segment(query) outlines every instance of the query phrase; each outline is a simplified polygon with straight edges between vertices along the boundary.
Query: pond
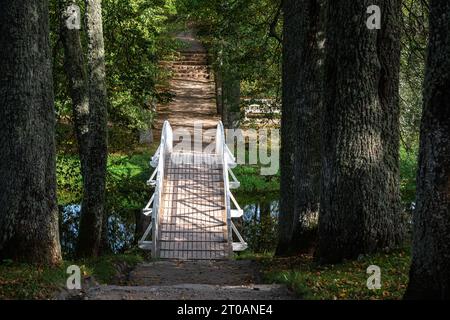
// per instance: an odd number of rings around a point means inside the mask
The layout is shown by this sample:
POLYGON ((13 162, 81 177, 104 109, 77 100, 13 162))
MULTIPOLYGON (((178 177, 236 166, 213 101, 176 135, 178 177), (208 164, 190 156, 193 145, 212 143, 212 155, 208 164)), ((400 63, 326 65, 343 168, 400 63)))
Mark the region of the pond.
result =
POLYGON ((269 194, 256 197, 241 197, 237 196, 237 199, 244 212, 243 218, 235 221, 236 226, 249 246, 250 251, 259 253, 262 252, 267 252, 275 250, 278 239, 278 226, 279 204, 278 196, 269 194))
MULTIPOLYGON (((236 226, 249 245, 249 249, 254 252, 265 252, 274 250, 277 242, 277 225, 279 209, 279 203, 277 195, 263 195, 256 197, 240 197, 238 194, 237 198, 244 212, 243 218, 234 220, 236 226)), ((135 247, 137 242, 136 235, 136 214, 130 214, 130 211, 124 210, 125 214, 114 213, 110 215, 108 222, 108 240, 112 253, 121 253, 135 247)), ((60 207, 60 235, 62 250, 65 258, 69 259, 74 257, 76 241, 78 234, 78 230, 81 206, 78 204, 73 204, 60 207)))
MULTIPOLYGON (((115 214, 110 214, 108 221, 108 241, 110 249, 113 253, 121 253, 133 247, 134 243, 136 225, 134 219, 125 219, 119 215, 115 214)), ((73 258, 75 253, 76 240, 78 236, 80 216, 81 206, 78 204, 60 207, 60 240, 63 254, 65 258, 73 258)))

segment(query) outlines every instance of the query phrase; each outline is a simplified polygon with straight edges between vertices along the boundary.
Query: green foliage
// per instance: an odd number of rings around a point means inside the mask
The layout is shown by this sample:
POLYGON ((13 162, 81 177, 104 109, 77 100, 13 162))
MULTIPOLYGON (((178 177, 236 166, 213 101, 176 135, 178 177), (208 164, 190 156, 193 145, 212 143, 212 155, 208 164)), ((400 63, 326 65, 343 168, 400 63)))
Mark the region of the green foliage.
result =
POLYGON ((92 275, 99 283, 104 284, 110 284, 114 282, 115 278, 118 274, 118 270, 116 266, 119 264, 125 264, 129 268, 133 268, 138 264, 143 262, 143 257, 138 254, 128 254, 110 255, 104 256, 97 258, 86 260, 80 261, 75 264, 81 265, 85 275, 92 275))
POLYGON ((144 261, 141 255, 133 253, 124 254, 111 256, 104 256, 99 258, 77 261, 64 261, 61 265, 52 267, 44 267, 25 264, 17 264, 7 260, 0 261, 0 300, 7 299, 51 299, 60 288, 64 287, 68 276, 66 272, 68 266, 75 265, 80 266, 83 277, 92 276, 99 282, 106 284, 113 282, 119 271, 115 265, 124 264, 131 268, 144 261))
POLYGON ((244 224, 244 230, 243 235, 249 245, 249 249, 256 253, 273 252, 276 248, 278 240, 278 219, 275 217, 270 215, 270 212, 265 212, 258 218, 260 219, 255 219, 244 224))
POLYGON ((279 192, 279 181, 280 177, 279 173, 273 176, 262 176, 260 173, 260 166, 240 165, 232 170, 241 184, 240 187, 236 192, 237 195, 247 195, 256 194, 261 192, 268 193, 279 192))
POLYGON ((402 147, 400 151, 400 171, 401 179, 400 186, 402 202, 406 205, 410 206, 415 200, 416 190, 416 178, 418 167, 418 146, 414 146, 416 147, 409 151, 402 147))
POLYGON ((70 154, 78 154, 78 145, 73 125, 70 123, 68 123, 61 121, 56 125, 56 148, 59 153, 70 154))
POLYGON ((75 156, 59 154, 57 156, 56 168, 57 182, 57 193, 58 203, 61 205, 73 204, 77 204, 81 202, 82 196, 82 180, 79 157, 75 156))
MULTIPOLYGON (((155 104, 162 99, 166 99, 164 91, 160 92, 156 87, 165 83, 166 76, 164 70, 159 67, 159 63, 165 56, 173 53, 177 46, 169 34, 175 24, 169 22, 176 13, 176 8, 173 0, 103 0, 102 4, 103 26, 105 49, 105 57, 107 72, 107 88, 109 99, 109 121, 131 129, 141 129, 149 127, 153 118, 155 104)), ((64 70, 64 54, 60 30, 61 23, 60 14, 62 9, 60 0, 51 0, 50 5, 51 39, 53 50, 53 63, 55 90, 55 103, 58 119, 70 119, 72 115, 72 107, 67 88, 67 81, 64 70)), ((82 17, 84 13, 84 2, 79 0, 75 2, 80 6, 82 17)), ((82 41, 86 52, 86 37, 82 28, 82 41)))
POLYGON ((273 282, 286 284, 296 292, 298 296, 304 299, 322 299, 333 300, 340 299, 363 300, 402 299, 407 285, 410 263, 410 253, 408 249, 364 256, 356 261, 348 261, 338 265, 319 266, 314 263, 311 256, 303 256, 288 258, 258 258, 263 264, 265 281, 269 283, 273 282), (365 272, 370 265, 375 265, 381 267, 381 290, 369 290, 366 285, 369 275, 365 272))
POLYGON ((158 62, 175 50, 176 44, 167 33, 170 27, 168 19, 177 12, 172 0, 134 0, 130 1, 114 0, 103 1, 104 30, 108 88, 111 103, 110 118, 114 123, 123 125, 129 128, 147 128, 151 122, 155 105, 159 98, 159 94, 155 86, 163 79, 164 73, 159 67, 158 62))
POLYGON ((109 128, 108 133, 108 150, 110 154, 130 154, 136 152, 138 152, 140 147, 139 143, 138 134, 136 130, 130 130, 129 128, 123 127, 117 125, 113 125, 115 126, 109 128))
POLYGON ((63 265, 55 267, 45 267, 33 266, 25 264, 16 264, 9 261, 0 262, 0 300, 9 299, 47 299, 52 297, 54 293, 65 281, 67 277, 66 269, 71 264, 66 261, 63 265))
POLYGON ((150 190, 146 183, 151 173, 148 161, 151 156, 146 153, 141 155, 125 156, 118 156, 110 157, 108 162, 107 181, 107 208, 108 212, 117 214, 128 219, 134 219, 134 215, 137 209, 140 212, 143 206, 149 198, 150 190))
MULTIPOLYGON (((140 201, 142 197, 142 193, 148 193, 148 188, 145 183, 151 172, 148 162, 151 157, 150 153, 143 153, 129 156, 119 155, 110 155, 108 160, 107 171, 107 184, 108 202, 111 208, 117 208, 118 205, 128 206, 132 205, 136 208, 143 205, 140 201)), ((59 154, 57 157, 57 172, 58 198, 60 205, 76 204, 81 202, 82 194, 82 178, 80 168, 80 162, 78 156, 59 154)))
POLYGON ((422 88, 424 79, 426 50, 428 38, 428 7, 426 1, 406 0, 403 3, 403 22, 402 45, 400 83, 401 129, 402 143, 407 149, 411 149, 418 144, 420 124, 422 109, 422 88))
POLYGON ((265 0, 250 1, 244 0, 231 1, 221 0, 207 0, 203 1, 193 0, 177 0, 178 13, 187 21, 195 23, 201 37, 213 56, 215 68, 223 70, 227 74, 236 74, 241 80, 242 95, 254 98, 278 98, 281 84, 281 44, 270 35, 271 23, 276 27, 276 32, 280 33, 280 25, 276 20, 279 5, 279 1, 265 0))

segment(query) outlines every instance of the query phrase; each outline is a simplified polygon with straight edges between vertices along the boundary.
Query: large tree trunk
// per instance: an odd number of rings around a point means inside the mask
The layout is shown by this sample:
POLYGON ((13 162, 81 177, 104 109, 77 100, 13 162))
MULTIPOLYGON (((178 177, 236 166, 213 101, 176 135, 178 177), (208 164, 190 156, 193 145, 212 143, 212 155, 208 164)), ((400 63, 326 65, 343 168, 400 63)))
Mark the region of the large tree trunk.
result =
POLYGON ((85 169, 83 202, 81 212, 80 231, 77 249, 77 256, 95 256, 99 254, 101 244, 103 219, 106 219, 105 202, 106 173, 107 153, 107 103, 105 69, 104 43, 103 38, 102 19, 101 0, 86 0, 86 24, 88 44, 88 69, 89 75, 88 79, 89 93, 89 131, 88 135, 89 139, 89 151, 87 157, 88 164, 85 169))
POLYGON ((295 60, 297 54, 298 44, 294 38, 297 34, 298 21, 292 11, 293 10, 298 14, 297 2, 293 1, 287 0, 283 3, 284 18, 283 33, 282 90, 283 88, 282 99, 281 132, 280 165, 280 203, 279 226, 279 238, 276 251, 276 255, 283 255, 288 254, 294 229, 294 219, 295 201, 296 197, 294 187, 295 183, 294 158, 294 148, 295 138, 293 134, 295 127, 294 123, 295 109, 288 105, 288 99, 295 99, 293 95, 292 88, 288 85, 292 79, 292 75, 289 68, 294 66, 290 65, 291 61, 295 60))
POLYGON ((58 209, 56 200, 55 149, 55 120, 49 37, 48 1, 40 0, 0 0, 0 144, 1 148, 0 157, 0 260, 7 258, 27 262, 43 264, 55 264, 61 261, 58 227, 58 209))
POLYGON ((414 212, 414 232, 412 261, 409 286, 405 297, 409 299, 450 299, 450 19, 450 2, 433 0, 430 4, 430 35, 424 93, 424 106, 421 130, 419 169, 417 180, 417 189, 416 208, 414 212))
POLYGON ((89 148, 89 95, 88 80, 84 56, 84 52, 82 47, 80 30, 68 28, 66 22, 69 17, 67 10, 69 6, 75 4, 75 1, 67 0, 62 0, 62 18, 61 31, 64 47, 64 65, 66 76, 68 80, 68 89, 70 97, 72 101, 72 107, 74 123, 74 128, 76 133, 78 144, 82 175, 85 178, 88 164, 89 148))
POLYGON ((399 100, 398 96, 399 74, 401 1, 397 0, 361 1, 344 0, 328 2, 327 18, 324 99, 322 191, 319 224, 319 245, 317 255, 319 261, 325 263, 334 263, 346 258, 355 258, 359 255, 399 245, 403 237, 399 199, 399 100), (365 24, 369 16, 366 12, 368 7, 373 4, 379 5, 382 11, 382 24, 380 30, 369 30, 365 24))
POLYGON ((321 41, 319 32, 321 31, 321 0, 304 0, 300 1, 286 0, 283 5, 284 16, 283 53, 283 86, 282 145, 283 163, 281 168, 282 172, 282 182, 279 243, 277 249, 277 254, 283 255, 298 249, 307 249, 312 239, 311 231, 317 221, 320 195, 320 169, 321 165, 320 152, 320 129, 322 76, 320 64, 322 59, 320 48, 321 41))

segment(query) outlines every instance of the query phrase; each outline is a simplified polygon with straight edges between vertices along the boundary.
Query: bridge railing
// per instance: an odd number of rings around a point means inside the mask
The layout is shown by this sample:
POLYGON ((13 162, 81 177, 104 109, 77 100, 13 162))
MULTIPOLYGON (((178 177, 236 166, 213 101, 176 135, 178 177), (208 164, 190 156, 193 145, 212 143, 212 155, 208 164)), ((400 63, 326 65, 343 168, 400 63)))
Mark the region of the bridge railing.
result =
POLYGON ((160 145, 155 154, 152 158, 150 164, 155 170, 147 183, 147 184, 155 187, 155 191, 147 205, 143 210, 143 214, 147 216, 151 215, 153 219, 139 242, 139 246, 141 249, 152 250, 152 255, 156 258, 159 254, 157 244, 158 242, 160 209, 160 205, 162 201, 162 196, 164 184, 165 162, 166 157, 169 156, 173 149, 173 131, 168 121, 165 121, 163 126, 160 145), (152 240, 150 241, 146 240, 149 235, 152 231, 152 240))
POLYGON ((227 214, 228 236, 229 243, 232 243, 232 251, 244 251, 249 247, 232 221, 232 218, 239 218, 243 216, 243 212, 230 190, 231 189, 239 188, 240 184, 231 169, 236 168, 236 160, 226 143, 225 131, 221 121, 218 122, 216 133, 216 156, 222 161, 225 199, 227 214), (233 242, 233 233, 237 236, 239 242, 233 242), (231 208, 231 203, 233 203, 234 209, 231 208), (231 176, 232 180, 230 183, 229 176, 231 176))
MULTIPOLYGON (((158 246, 160 207, 164 185, 164 179, 166 158, 170 156, 170 154, 173 150, 173 131, 168 121, 164 121, 160 145, 150 163, 155 169, 147 184, 155 187, 154 193, 144 209, 143 214, 147 216, 151 215, 152 220, 138 244, 141 249, 151 250, 154 257, 159 257, 158 246), (147 240, 151 232, 152 240, 147 240)), ((233 251, 244 251, 248 246, 233 223, 232 218, 239 218, 243 216, 243 212, 230 190, 241 186, 231 169, 236 167, 236 160, 232 153, 226 144, 225 134, 222 122, 219 122, 216 133, 216 156, 223 165, 224 195, 226 204, 228 233, 228 240, 232 245, 233 251), (233 232, 234 233, 240 242, 233 242, 233 232)))

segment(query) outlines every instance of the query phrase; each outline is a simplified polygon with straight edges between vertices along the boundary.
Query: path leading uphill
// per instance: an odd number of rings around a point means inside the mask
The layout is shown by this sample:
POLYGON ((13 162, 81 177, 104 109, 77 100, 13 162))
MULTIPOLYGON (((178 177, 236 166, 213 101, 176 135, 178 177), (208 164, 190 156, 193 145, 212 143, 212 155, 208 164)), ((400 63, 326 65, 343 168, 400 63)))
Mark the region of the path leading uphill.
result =
POLYGON ((177 38, 183 42, 185 46, 180 51, 177 60, 163 62, 172 72, 173 77, 170 83, 170 90, 175 96, 172 102, 157 107, 157 115, 154 127, 154 137, 159 137, 165 120, 169 120, 173 129, 186 128, 192 135, 195 121, 203 123, 203 129, 215 129, 220 118, 217 114, 217 110, 215 98, 215 87, 213 75, 209 62, 208 54, 204 47, 196 38, 192 30, 178 35, 177 38))

